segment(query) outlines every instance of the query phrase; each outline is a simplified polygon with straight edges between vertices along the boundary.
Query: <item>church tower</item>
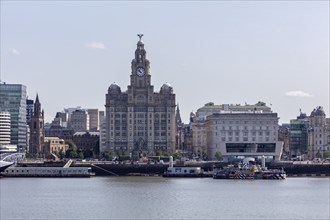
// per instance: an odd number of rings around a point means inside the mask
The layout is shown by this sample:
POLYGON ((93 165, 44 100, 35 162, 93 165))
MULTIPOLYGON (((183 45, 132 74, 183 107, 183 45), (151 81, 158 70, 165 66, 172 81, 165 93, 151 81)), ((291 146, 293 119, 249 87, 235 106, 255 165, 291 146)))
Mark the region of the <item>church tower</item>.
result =
POLYGON ((34 112, 30 120, 30 138, 29 149, 29 153, 36 155, 45 153, 43 148, 44 144, 44 139, 45 135, 44 128, 44 112, 41 108, 41 103, 40 105, 38 94, 37 94, 34 106, 34 112))

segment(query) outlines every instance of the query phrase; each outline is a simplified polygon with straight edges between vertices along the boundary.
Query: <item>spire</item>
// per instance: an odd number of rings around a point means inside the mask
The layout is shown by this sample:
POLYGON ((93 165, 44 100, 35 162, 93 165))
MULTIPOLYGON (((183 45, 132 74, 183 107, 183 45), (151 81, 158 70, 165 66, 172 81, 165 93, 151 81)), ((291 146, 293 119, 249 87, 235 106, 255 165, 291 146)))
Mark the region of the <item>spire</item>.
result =
POLYGON ((175 115, 176 119, 176 123, 178 124, 182 123, 181 116, 180 115, 179 102, 177 105, 176 113, 176 117, 175 115))
POLYGON ((35 103, 39 103, 39 99, 38 94, 37 92, 36 99, 35 103))
POLYGON ((37 116, 41 115, 42 114, 41 109, 41 105, 39 101, 38 93, 37 92, 36 99, 34 105, 34 115, 37 116))

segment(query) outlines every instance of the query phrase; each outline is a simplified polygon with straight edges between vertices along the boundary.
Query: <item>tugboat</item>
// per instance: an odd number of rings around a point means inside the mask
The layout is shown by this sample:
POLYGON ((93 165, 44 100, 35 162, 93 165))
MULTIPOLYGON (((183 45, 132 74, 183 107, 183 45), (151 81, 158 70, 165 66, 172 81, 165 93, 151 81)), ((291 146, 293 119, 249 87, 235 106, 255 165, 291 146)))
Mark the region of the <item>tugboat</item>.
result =
POLYGON ((262 166, 258 165, 257 166, 254 158, 245 158, 242 163, 234 165, 229 165, 221 169, 215 169, 214 173, 213 174, 213 179, 284 179, 286 178, 286 174, 284 170, 276 169, 269 169, 269 171, 265 165, 265 159, 263 156, 262 161, 262 166))

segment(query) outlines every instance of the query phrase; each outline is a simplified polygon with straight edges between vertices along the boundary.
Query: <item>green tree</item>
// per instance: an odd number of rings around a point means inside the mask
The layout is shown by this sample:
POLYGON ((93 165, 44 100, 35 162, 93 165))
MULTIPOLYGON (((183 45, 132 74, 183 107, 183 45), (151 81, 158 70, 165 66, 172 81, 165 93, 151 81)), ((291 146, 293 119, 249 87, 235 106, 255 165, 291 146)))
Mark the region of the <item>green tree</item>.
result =
POLYGON ((330 151, 325 151, 323 154, 323 158, 330 158, 330 151))
POLYGON ((181 159, 181 155, 182 157, 181 152, 177 151, 176 153, 175 151, 172 155, 174 159, 181 159))
POLYGON ((107 160, 111 160, 112 158, 112 151, 110 150, 106 150, 108 151, 103 152, 103 157, 107 160))
POLYGON ((63 159, 65 155, 62 149, 59 151, 59 158, 62 160, 63 159))
POLYGON ((77 155, 77 151, 74 150, 69 148, 66 152, 65 155, 66 158, 77 158, 78 154, 77 155))
POLYGON ((218 158, 216 159, 220 161, 222 157, 222 156, 221 152, 217 151, 215 154, 215 157, 218 158))
POLYGON ((56 149, 54 152, 53 150, 53 154, 54 154, 58 157, 59 157, 59 153, 56 149))
POLYGON ((321 158, 322 156, 322 154, 318 151, 316 154, 317 159, 318 158, 321 158))
POLYGON ((74 144, 73 140, 69 140, 71 139, 64 141, 69 145, 69 149, 74 149, 72 150, 77 151, 77 147, 75 143, 74 144))

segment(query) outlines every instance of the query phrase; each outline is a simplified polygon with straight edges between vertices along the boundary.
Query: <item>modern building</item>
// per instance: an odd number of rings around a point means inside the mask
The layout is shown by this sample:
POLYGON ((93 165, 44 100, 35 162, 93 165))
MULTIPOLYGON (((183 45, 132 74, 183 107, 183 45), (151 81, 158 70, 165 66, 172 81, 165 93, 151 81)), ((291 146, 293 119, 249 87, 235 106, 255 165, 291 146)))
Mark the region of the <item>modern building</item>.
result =
POLYGON ((33 100, 27 99, 26 102, 26 116, 27 122, 26 122, 28 126, 30 124, 30 120, 33 114, 34 108, 34 102, 33 100))
POLYGON ((289 144, 290 156, 291 158, 302 157, 304 160, 305 154, 307 157, 308 145, 308 138, 309 120, 308 116, 304 113, 300 112, 300 115, 295 119, 290 120, 290 133, 289 144))
POLYGON ((26 139, 27 141, 27 136, 26 113, 26 86, 19 84, 12 84, 0 83, 0 111, 7 111, 10 113, 11 123, 11 133, 10 135, 11 139, 10 143, 17 146, 19 151, 23 152, 26 150, 27 144, 26 139))
POLYGON ((41 108, 41 104, 40 104, 38 95, 37 93, 36 99, 34 105, 34 109, 32 117, 30 119, 30 127, 29 125, 30 131, 30 135, 29 152, 30 154, 38 156, 42 155, 45 153, 44 146, 45 131, 44 126, 44 112, 41 108))
POLYGON ((70 117, 68 125, 69 127, 70 128, 74 130, 74 132, 85 132, 89 130, 89 115, 87 111, 82 109, 78 110, 76 110, 72 112, 70 117))
POLYGON ((216 152, 220 152, 222 156, 225 160, 230 160, 234 158, 254 157, 259 158, 265 156, 267 161, 279 161, 281 157, 283 145, 283 142, 278 141, 278 118, 277 113, 264 113, 260 111, 251 112, 243 111, 244 112, 220 113, 216 113, 208 116, 205 122, 205 126, 207 135, 207 153, 208 159, 215 159, 216 152))
POLYGON ((175 122, 175 97, 172 86, 168 83, 163 84, 159 92, 154 92, 154 87, 151 83, 150 63, 146 56, 146 52, 144 44, 141 40, 143 35, 138 35, 140 39, 137 44, 135 52, 135 56, 131 63, 130 85, 128 85, 127 91, 122 92, 120 87, 115 83, 111 84, 106 95, 106 147, 103 149, 113 151, 114 155, 119 152, 126 154, 138 155, 142 153, 146 155, 153 155, 158 151, 174 152, 175 148, 175 139, 176 135, 175 130, 176 123, 175 122))
POLYGON ((99 114, 99 110, 97 109, 87 109, 87 112, 89 116, 89 130, 92 131, 99 131, 99 125, 100 121, 99 114))
POLYGON ((9 145, 11 141, 10 136, 10 127, 11 129, 10 123, 11 119, 10 118, 10 112, 8 111, 0 111, 0 146, 5 145, 9 145))

